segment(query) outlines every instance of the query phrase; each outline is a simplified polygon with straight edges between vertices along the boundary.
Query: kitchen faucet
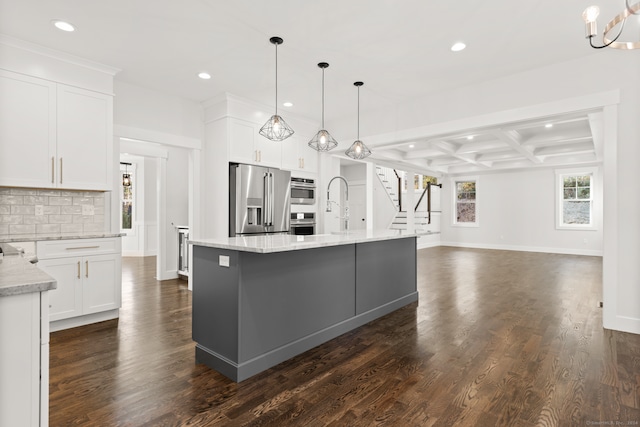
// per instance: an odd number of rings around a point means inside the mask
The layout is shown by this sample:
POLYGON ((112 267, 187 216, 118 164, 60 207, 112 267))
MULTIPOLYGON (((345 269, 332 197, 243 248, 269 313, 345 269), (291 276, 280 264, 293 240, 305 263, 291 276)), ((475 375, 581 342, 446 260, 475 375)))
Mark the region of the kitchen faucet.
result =
POLYGON ((345 197, 345 201, 344 216, 340 218, 344 219, 344 230, 347 231, 349 230, 349 208, 348 204, 349 196, 349 186, 348 182, 344 177, 340 176, 334 176, 329 182, 327 189, 327 205, 326 212, 330 212, 332 211, 331 207, 331 203, 334 203, 339 206, 339 204, 330 200, 330 189, 332 182, 336 179, 342 180, 345 184, 346 190, 345 197))

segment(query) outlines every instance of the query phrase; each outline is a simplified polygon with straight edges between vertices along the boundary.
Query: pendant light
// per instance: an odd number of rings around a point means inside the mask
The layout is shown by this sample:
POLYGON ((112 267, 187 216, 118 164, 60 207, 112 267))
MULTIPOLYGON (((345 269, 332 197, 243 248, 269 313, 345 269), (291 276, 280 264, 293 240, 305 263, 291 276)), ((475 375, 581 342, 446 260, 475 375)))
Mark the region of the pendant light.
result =
POLYGON ((349 148, 345 153, 348 156, 354 159, 363 159, 371 155, 371 150, 360 140, 359 135, 359 121, 360 91, 360 87, 365 83, 357 81, 359 82, 354 82, 354 84, 358 89, 358 98, 357 121, 357 139, 349 148))
POLYGON ((283 39, 279 37, 271 37, 270 42, 276 46, 276 71, 275 75, 276 79, 275 94, 276 92, 275 101, 275 113, 262 127, 259 132, 262 135, 268 139, 274 141, 283 141, 294 133, 293 129, 289 127, 285 121, 277 113, 277 108, 278 104, 277 97, 277 49, 278 45, 283 43, 283 39))
POLYGON ((122 185, 125 187, 130 187, 132 184, 131 177, 129 173, 128 172, 128 166, 132 163, 120 162, 121 165, 125 165, 125 172, 122 176, 122 185))
POLYGON ((596 20, 599 15, 600 10, 598 6, 591 6, 584 10, 582 16, 585 22, 586 27, 586 36, 592 48, 599 49, 609 47, 617 49, 624 49, 628 50, 635 49, 640 49, 640 40, 622 41, 618 41, 624 29, 627 19, 634 15, 640 15, 640 2, 630 5, 629 0, 625 0, 625 9, 617 15, 611 20, 607 24, 604 29, 601 45, 594 45, 593 40, 597 35, 597 25, 596 20), (619 27, 616 35, 612 37, 611 31, 616 27, 619 27))
POLYGON ((338 143, 330 134, 325 128, 324 123, 324 70, 329 67, 329 64, 325 62, 320 62, 322 63, 318 63, 318 67, 322 69, 322 115, 321 128, 315 136, 309 141, 308 145, 312 148, 318 151, 328 151, 336 147, 337 147, 338 143))

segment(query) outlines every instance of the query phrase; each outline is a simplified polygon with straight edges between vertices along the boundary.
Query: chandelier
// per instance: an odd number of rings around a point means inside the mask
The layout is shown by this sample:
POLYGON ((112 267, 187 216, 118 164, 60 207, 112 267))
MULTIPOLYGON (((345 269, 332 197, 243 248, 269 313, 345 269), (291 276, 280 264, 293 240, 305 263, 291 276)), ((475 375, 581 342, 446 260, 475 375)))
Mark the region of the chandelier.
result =
POLYGON ((586 36, 589 40, 591 47, 598 49, 609 47, 617 49, 623 49, 627 50, 636 49, 640 49, 640 41, 618 41, 624 29, 626 21, 631 15, 640 15, 640 2, 630 5, 629 0, 625 0, 625 9, 608 22, 603 31, 603 45, 593 45, 593 38, 597 36, 597 25, 596 20, 600 11, 599 7, 594 5, 587 8, 582 15, 586 25, 586 36), (619 26, 616 34, 613 38, 610 31, 619 26))

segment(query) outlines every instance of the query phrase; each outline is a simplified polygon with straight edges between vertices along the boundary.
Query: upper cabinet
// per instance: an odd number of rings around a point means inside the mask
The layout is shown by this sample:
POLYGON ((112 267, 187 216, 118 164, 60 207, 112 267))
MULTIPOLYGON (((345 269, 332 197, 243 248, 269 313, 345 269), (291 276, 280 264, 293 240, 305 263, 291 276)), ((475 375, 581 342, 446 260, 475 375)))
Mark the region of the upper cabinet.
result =
POLYGON ((312 173, 317 173, 318 168, 317 164, 318 160, 318 152, 308 146, 307 142, 294 134, 286 140, 282 142, 282 168, 287 170, 296 171, 302 171, 312 173))
POLYGON ((112 154, 112 97, 95 92, 63 85, 58 85, 57 92, 57 143, 58 171, 57 187, 93 190, 110 190, 110 178, 112 154))
POLYGON ((54 164, 56 153, 56 84, 49 81, 0 70, 0 186, 55 187, 54 164))
POLYGON ((0 186, 73 189, 80 190, 110 190, 112 154, 113 101, 111 96, 16 73, 0 70, 0 158, 0 186))
POLYGON ((260 165, 281 168, 282 147, 280 142, 270 141, 259 134, 260 127, 250 122, 240 120, 233 118, 229 118, 229 160, 234 162, 260 165))

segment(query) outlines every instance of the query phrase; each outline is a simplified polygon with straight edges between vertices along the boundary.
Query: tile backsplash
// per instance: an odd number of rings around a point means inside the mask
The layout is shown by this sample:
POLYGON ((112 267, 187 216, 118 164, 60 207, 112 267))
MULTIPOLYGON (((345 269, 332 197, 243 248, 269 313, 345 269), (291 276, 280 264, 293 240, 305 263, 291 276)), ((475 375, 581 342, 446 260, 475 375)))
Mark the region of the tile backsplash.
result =
POLYGON ((105 230, 105 192, 99 192, 11 188, 0 188, 0 235, 40 234, 61 233, 76 233, 99 232, 105 230))

